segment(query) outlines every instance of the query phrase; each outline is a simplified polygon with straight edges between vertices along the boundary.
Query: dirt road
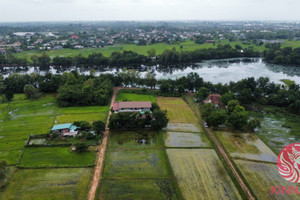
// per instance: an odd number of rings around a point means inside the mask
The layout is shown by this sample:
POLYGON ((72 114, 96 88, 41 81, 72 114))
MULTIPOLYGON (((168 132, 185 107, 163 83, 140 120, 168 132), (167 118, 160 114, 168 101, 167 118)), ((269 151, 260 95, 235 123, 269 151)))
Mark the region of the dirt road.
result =
MULTIPOLYGON (((101 179, 101 176, 103 164, 104 159, 107 145, 107 142, 109 131, 108 125, 111 113, 111 111, 109 111, 109 112, 106 124, 106 129, 103 136, 102 143, 97 155, 97 163, 95 169, 93 178, 90 189, 88 197, 89 200, 94 200, 95 198, 96 191, 101 179)), ((117 92, 122 88, 114 88, 114 92, 112 97, 110 106, 110 108, 115 100, 117 92)))

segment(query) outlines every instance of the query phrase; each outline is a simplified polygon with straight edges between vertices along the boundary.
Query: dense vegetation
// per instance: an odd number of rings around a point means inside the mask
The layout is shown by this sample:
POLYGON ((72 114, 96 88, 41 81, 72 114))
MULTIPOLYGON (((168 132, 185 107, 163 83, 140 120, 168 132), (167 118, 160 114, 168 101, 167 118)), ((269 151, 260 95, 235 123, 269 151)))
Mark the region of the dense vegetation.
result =
POLYGON ((296 65, 299 66, 300 64, 300 48, 296 48, 294 49, 291 47, 280 48, 280 44, 276 44, 278 45, 272 45, 270 49, 266 50, 265 49, 264 56, 265 60, 268 62, 276 64, 292 65, 296 65))

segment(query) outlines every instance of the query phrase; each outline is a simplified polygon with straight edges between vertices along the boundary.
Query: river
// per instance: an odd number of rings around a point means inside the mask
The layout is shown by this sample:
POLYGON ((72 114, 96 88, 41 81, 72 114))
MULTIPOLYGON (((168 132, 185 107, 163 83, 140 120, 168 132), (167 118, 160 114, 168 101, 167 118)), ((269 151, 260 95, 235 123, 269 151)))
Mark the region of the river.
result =
MULTIPOLYGON (((249 77, 253 77, 258 78, 262 76, 271 78, 269 79, 277 83, 281 83, 280 79, 288 79, 293 80, 298 84, 300 84, 300 67, 287 66, 267 64, 260 58, 253 58, 249 59, 241 58, 234 58, 236 59, 213 60, 197 63, 190 65, 168 66, 163 67, 158 65, 156 66, 141 66, 135 69, 141 72, 141 77, 144 77, 148 70, 155 74, 157 79, 176 79, 186 75, 191 72, 195 72, 206 81, 209 81, 213 83, 228 83, 231 81, 237 81, 249 77)), ((35 73, 44 74, 48 72, 55 74, 60 74, 64 72, 68 72, 75 70, 82 74, 89 74, 91 68, 86 69, 73 67, 68 68, 54 67, 50 67, 46 69, 42 69, 39 67, 5 67, 0 69, 0 73, 5 77, 13 73, 28 74, 35 73)), ((122 68, 110 67, 95 67, 95 75, 99 75, 105 73, 115 73, 123 69, 122 68)))

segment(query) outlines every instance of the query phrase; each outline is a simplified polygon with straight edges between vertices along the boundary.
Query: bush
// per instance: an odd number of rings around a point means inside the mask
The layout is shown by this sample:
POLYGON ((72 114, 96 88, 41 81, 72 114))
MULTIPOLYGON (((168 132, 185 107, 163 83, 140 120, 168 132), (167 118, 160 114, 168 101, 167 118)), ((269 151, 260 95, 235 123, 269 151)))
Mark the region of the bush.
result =
POLYGON ((92 127, 90 123, 86 121, 76 121, 72 124, 78 127, 82 130, 88 130, 92 127))
POLYGON ((102 121, 94 121, 92 125, 93 126, 93 130, 98 134, 100 134, 104 132, 105 130, 105 123, 102 121))
POLYGON ((79 152, 83 152, 87 151, 88 147, 88 145, 86 143, 78 142, 73 145, 76 147, 76 151, 79 152))

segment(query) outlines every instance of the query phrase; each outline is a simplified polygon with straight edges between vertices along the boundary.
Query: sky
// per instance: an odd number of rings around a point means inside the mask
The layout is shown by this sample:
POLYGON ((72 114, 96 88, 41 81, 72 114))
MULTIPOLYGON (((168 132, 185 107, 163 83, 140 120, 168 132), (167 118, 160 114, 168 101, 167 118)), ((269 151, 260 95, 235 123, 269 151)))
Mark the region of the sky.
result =
POLYGON ((296 21, 300 21, 300 14, 299 10, 300 4, 300 0, 0 0, 1 11, 0 14, 0 22, 18 22, 41 21, 94 21, 117 20, 195 20, 279 20, 283 21, 287 20, 296 21))

